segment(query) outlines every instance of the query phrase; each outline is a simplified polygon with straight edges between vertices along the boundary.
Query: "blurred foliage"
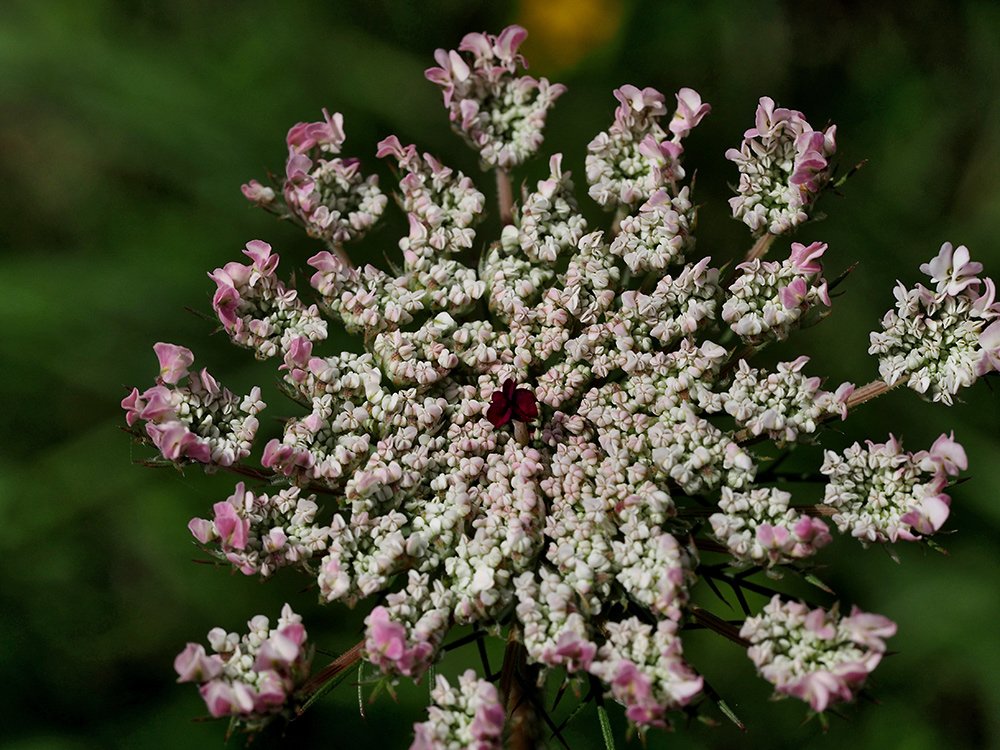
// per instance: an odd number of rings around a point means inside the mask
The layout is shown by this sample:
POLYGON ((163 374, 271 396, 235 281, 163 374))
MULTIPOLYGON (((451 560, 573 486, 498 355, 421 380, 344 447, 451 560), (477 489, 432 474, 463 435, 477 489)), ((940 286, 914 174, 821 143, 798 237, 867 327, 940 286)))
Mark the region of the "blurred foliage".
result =
MULTIPOLYGON (((824 199, 829 220, 804 227, 800 238, 827 240, 831 275, 861 260, 825 325, 777 347, 774 356, 812 355, 810 371, 864 383, 876 375, 866 336, 891 303, 893 280, 918 281, 917 267, 946 239, 965 244, 1000 279, 996 226, 1000 218, 1000 5, 993 2, 881 3, 526 1, 523 6, 448 0, 418 3, 155 0, 14 2, 0 4, 0 290, 4 420, 0 472, 0 670, 5 710, 0 745, 21 750, 96 748, 217 748, 223 743, 224 724, 192 721, 205 712, 193 688, 173 684, 172 656, 217 623, 236 630, 254 612, 275 614, 285 598, 304 614, 323 661, 357 641, 363 612, 319 607, 301 579, 280 575, 266 585, 193 563, 186 521, 229 493, 230 479, 134 467, 118 404, 128 385, 149 383, 156 363, 149 346, 158 339, 183 343, 234 390, 274 377, 183 307, 207 310, 211 286, 203 273, 236 257, 247 239, 264 237, 283 254, 283 266, 303 268, 313 243, 244 203, 238 184, 282 166, 284 130, 325 107, 345 113, 349 147, 392 184, 383 165, 374 166, 374 143, 391 132, 473 175, 477 160, 448 129, 439 93, 421 77, 435 47, 455 45, 463 33, 523 20, 532 35, 525 49, 537 71, 570 85, 552 116, 545 147, 566 151, 568 165, 581 178, 585 144, 611 120, 613 87, 628 82, 670 90, 693 85, 713 104, 713 113, 689 140, 687 164, 697 172, 700 248, 721 262, 742 254, 749 240, 724 203, 736 172, 721 156, 751 122, 756 99, 764 93, 805 112, 814 125, 835 120, 843 165, 869 160, 838 197, 824 199)), ((902 389, 863 409, 843 427, 844 441, 897 433, 915 450, 952 427, 968 449, 973 480, 955 490, 947 558, 912 547, 901 549, 902 565, 842 538, 823 554, 827 579, 845 599, 890 616, 902 626, 873 688, 883 705, 850 706, 825 736, 797 701, 774 701, 735 646, 696 632, 685 641, 688 656, 751 728, 744 737, 710 706, 705 712, 721 723, 651 736, 649 747, 973 748, 1000 747, 1000 600, 995 594, 1000 545, 999 401, 995 377, 948 412, 902 389)), ((359 713, 358 692, 345 685, 296 722, 255 745, 403 747, 426 702, 426 686, 406 687, 359 713)), ((366 242, 361 254, 374 260, 393 252, 404 222, 397 216, 366 242)), ((566 734, 572 748, 600 746, 597 713, 585 710, 566 734)), ((445 665, 452 672, 474 657, 457 651, 445 665)), ((516 178, 536 179, 545 162, 539 159, 516 178)), ((815 467, 819 452, 802 450, 795 459, 815 467)), ((286 407, 271 387, 272 413, 286 407)))

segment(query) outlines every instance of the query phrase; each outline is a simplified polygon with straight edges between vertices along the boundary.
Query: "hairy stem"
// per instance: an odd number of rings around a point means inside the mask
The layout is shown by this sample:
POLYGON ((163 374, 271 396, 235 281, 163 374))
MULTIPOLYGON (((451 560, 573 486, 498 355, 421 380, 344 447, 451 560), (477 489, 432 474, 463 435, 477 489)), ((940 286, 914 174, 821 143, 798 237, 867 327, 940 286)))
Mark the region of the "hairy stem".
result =
POLYGON ((302 686, 301 692, 307 706, 311 702, 311 698, 325 687, 330 681, 360 661, 364 647, 365 641, 361 641, 336 658, 314 675, 302 686))
POLYGON ((876 380, 858 388, 854 391, 847 401, 847 407, 849 410, 868 402, 882 395, 892 389, 902 384, 907 380, 905 376, 896 381, 894 384, 890 385, 881 380, 876 380))
POLYGON ((537 668, 528 665, 526 649, 519 639, 519 631, 517 626, 512 626, 509 634, 500 675, 500 689, 506 704, 508 735, 507 747, 511 750, 529 750, 538 746, 541 737, 537 693, 537 668))
POLYGON ((768 232, 761 236, 754 244, 744 258, 744 262, 751 261, 763 257, 767 252, 777 237, 777 235, 768 232))
POLYGON ((504 170, 498 168, 496 171, 496 176, 498 204, 501 223, 505 225, 513 224, 513 195, 511 179, 509 173, 504 170))

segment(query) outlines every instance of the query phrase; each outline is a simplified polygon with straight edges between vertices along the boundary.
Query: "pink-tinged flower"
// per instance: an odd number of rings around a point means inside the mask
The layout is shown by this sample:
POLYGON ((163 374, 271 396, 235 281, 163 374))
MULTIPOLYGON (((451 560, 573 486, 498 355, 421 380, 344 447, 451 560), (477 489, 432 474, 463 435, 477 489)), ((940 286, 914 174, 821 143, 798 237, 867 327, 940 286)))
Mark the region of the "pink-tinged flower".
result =
POLYGON ((966 246, 960 245, 956 250, 950 242, 944 242, 938 255, 928 263, 921 264, 920 269, 923 273, 927 274, 936 285, 936 291, 952 296, 957 295, 969 287, 975 287, 982 282, 976 275, 982 271, 983 267, 981 263, 971 261, 969 250, 966 246))
POLYGON ((301 122, 291 127, 286 136, 286 142, 291 152, 305 152, 317 147, 331 153, 339 153, 341 147, 346 138, 343 129, 343 116, 339 113, 335 113, 331 116, 325 107, 322 111, 323 121, 309 123, 301 122))
POLYGON ((258 180, 251 180, 241 186, 241 192, 248 200, 257 205, 261 206, 265 206, 274 202, 276 196, 275 192, 272 188, 264 186, 258 180))
POLYGON ((527 423, 532 422, 538 415, 537 403, 534 394, 529 390, 517 387, 514 379, 508 379, 504 384, 502 390, 493 392, 491 403, 486 414, 488 420, 496 427, 502 427, 512 420, 527 423))
POLYGON ((254 713, 265 714, 272 710, 282 707, 288 699, 286 688, 286 681, 276 672, 272 670, 258 671, 258 679, 254 699, 254 713))
POLYGON ((994 371, 1000 371, 1000 319, 990 325, 980 334, 979 345, 983 353, 976 367, 977 376, 981 376, 994 371))
POLYGON ((370 659, 377 663, 384 661, 395 662, 402 658, 406 650, 406 631, 403 625, 390 620, 388 610, 380 606, 373 609, 365 621, 368 627, 366 641, 366 650, 370 659))
POLYGON ((126 412, 126 422, 129 427, 133 426, 140 417, 141 413, 145 407, 145 403, 140 393, 137 388, 133 388, 129 395, 121 401, 121 406, 126 412))
POLYGON ((849 616, 841 621, 841 626, 847 631, 854 642, 876 649, 884 647, 882 640, 896 635, 897 625, 887 617, 877 614, 864 612, 854 605, 849 616))
POLYGON ((663 707, 658 705, 652 698, 652 681, 647 675, 640 671, 632 661, 623 660, 619 664, 617 671, 609 684, 615 699, 622 703, 626 706, 626 717, 635 724, 662 726, 663 707))
POLYGON ((147 423, 146 430, 153 443, 167 460, 175 461, 185 458, 209 464, 212 460, 212 449, 208 443, 200 439, 183 423, 179 421, 173 421, 160 424, 147 423))
POLYGON ((188 375, 188 369, 194 360, 193 354, 188 348, 161 342, 154 345, 154 349, 160 365, 159 380, 167 384, 176 384, 188 375))
POLYGON ((642 89, 630 84, 626 84, 612 92, 622 105, 616 112, 616 118, 626 121, 631 117, 631 113, 642 113, 646 116, 659 117, 666 114, 665 98, 662 93, 651 87, 646 87, 642 89))
POLYGON ((773 684, 778 693, 794 696, 809 703, 814 711, 821 712, 836 703, 852 700, 869 675, 879 663, 886 650, 885 639, 895 634, 896 626, 887 618, 853 609, 850 616, 843 617, 819 608, 811 610, 799 602, 784 602, 776 595, 759 615, 746 619, 739 634, 750 643, 747 654, 754 663, 760 675, 773 684))
MULTIPOLYGON (((215 513, 214 522, 215 529, 221 538, 224 547, 239 550, 245 549, 247 543, 249 531, 249 521, 245 518, 240 516, 232 504, 228 500, 214 504, 213 509, 215 513)), ((243 484, 239 482, 236 492, 240 497, 243 493, 243 484)))
POLYGON ((528 34, 520 26, 509 26, 496 36, 480 33, 466 34, 457 50, 437 49, 434 56, 438 66, 426 69, 424 77, 441 88, 444 102, 455 130, 474 148, 478 150, 484 167, 512 168, 536 153, 543 140, 542 134, 548 110, 565 90, 565 86, 518 74, 524 66, 524 58, 516 51, 528 34))
POLYGON ((200 686, 199 691, 211 715, 216 718, 227 716, 250 714, 254 709, 255 703, 253 689, 244 682, 227 682, 217 678, 200 686))
POLYGON ((711 112, 711 106, 707 103, 703 103, 700 94, 693 89, 685 87, 680 89, 676 94, 677 108, 673 117, 669 124, 669 129, 676 139, 682 139, 688 136, 691 130, 698 125, 705 116, 711 112))
POLYGON ((795 279, 786 286, 781 289, 779 294, 782 304, 788 309, 798 308, 806 301, 809 290, 806 280, 800 277, 795 279))
POLYGON ((968 470, 968 460, 963 446, 954 440, 954 431, 949 434, 943 434, 937 438, 928 452, 928 459, 939 464, 949 476, 956 476, 962 471, 968 470))
POLYGON ((273 669, 290 666, 299 658, 302 644, 305 640, 305 630, 301 624, 297 623, 285 627, 273 633, 261 646, 254 663, 254 668, 258 670, 273 669))
POLYGON ((198 542, 202 544, 206 544, 217 537, 213 523, 207 519, 197 518, 192 518, 188 524, 188 529, 198 542))
POLYGON ((174 668, 178 675, 178 682, 205 682, 213 679, 222 673, 222 659, 216 655, 209 657, 206 653, 204 647, 199 644, 188 643, 184 650, 175 658, 174 668))
POLYGON ((803 274, 817 274, 822 273, 822 266, 819 260, 829 247, 826 243, 814 242, 807 246, 794 241, 791 246, 791 251, 789 260, 792 268, 803 274))
POLYGON ((565 630, 560 634, 555 643, 555 648, 546 653, 546 662, 552 666, 561 665, 570 673, 588 670, 595 656, 597 649, 597 645, 576 632, 569 630, 565 630))

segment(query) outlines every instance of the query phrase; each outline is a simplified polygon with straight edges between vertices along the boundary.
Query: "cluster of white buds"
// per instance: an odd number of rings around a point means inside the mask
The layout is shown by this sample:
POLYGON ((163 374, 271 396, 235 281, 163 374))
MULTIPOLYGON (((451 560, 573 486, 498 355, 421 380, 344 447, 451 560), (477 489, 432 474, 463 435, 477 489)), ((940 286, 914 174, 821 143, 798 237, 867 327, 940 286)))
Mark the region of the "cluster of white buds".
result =
POLYGON ((995 301, 996 289, 992 279, 981 279, 976 275, 984 269, 980 263, 971 261, 968 249, 964 245, 954 249, 951 243, 945 242, 935 259, 919 267, 936 284, 933 291, 920 284, 909 290, 900 282, 895 290, 896 309, 888 311, 882 321, 883 332, 872 332, 869 353, 879 355, 879 370, 883 379, 891 385, 905 379, 908 386, 931 400, 952 404, 955 394, 989 372, 1000 370, 1000 302, 995 301))
POLYGON ((691 234, 695 219, 695 208, 690 200, 690 188, 686 186, 673 197, 664 189, 657 190, 640 206, 637 214, 623 218, 620 224, 620 232, 611 244, 610 251, 623 259, 632 274, 641 274, 654 271, 661 272, 670 265, 683 262, 686 253, 693 249, 694 240, 691 234))
POLYGON ((831 304, 826 281, 822 279, 822 267, 819 260, 827 249, 827 244, 815 242, 808 246, 792 242, 790 258, 781 263, 756 259, 740 264, 737 268, 741 273, 729 289, 730 295, 722 307, 722 317, 741 338, 750 343, 760 343, 769 339, 784 340, 807 311, 821 303, 829 308, 831 304))
POLYGON ((742 358, 728 390, 706 398, 710 411, 726 410, 753 437, 765 435, 781 444, 805 440, 815 433, 824 420, 838 416, 844 420, 847 415, 847 401, 855 389, 852 383, 842 383, 834 393, 821 390, 821 378, 807 377, 801 371, 810 358, 803 355, 793 361, 779 363, 776 372, 769 373, 752 367, 742 358))
POLYGON ((778 489, 763 487, 746 492, 737 492, 728 487, 723 487, 718 505, 721 512, 709 516, 714 536, 724 544, 737 562, 746 565, 763 565, 769 567, 812 556, 818 550, 832 541, 828 528, 822 520, 801 514, 790 506, 791 494, 778 489))
POLYGON ((414 725, 415 738, 410 750, 500 750, 505 713, 495 686, 488 682, 478 678, 473 670, 468 670, 459 677, 457 686, 453 687, 444 676, 438 676, 431 692, 432 705, 428 708, 429 720, 414 725))
POLYGON ((527 66, 517 50, 528 34, 522 27, 510 26, 496 36, 484 33, 470 33, 463 38, 457 51, 438 49, 434 55, 439 67, 429 68, 425 73, 428 80, 440 86, 453 127, 479 154, 484 167, 496 167, 506 170, 519 165, 536 153, 542 142, 547 113, 558 97, 566 91, 565 86, 529 76, 518 76, 519 69, 527 66))
POLYGON ((572 251, 586 232, 587 225, 585 220, 580 214, 573 192, 573 186, 569 173, 562 169, 562 154, 554 154, 549 161, 550 177, 539 182, 536 190, 527 196, 516 212, 516 222, 502 227, 501 244, 507 256, 523 253, 530 263, 553 263, 567 251, 572 251))
POLYGON ((175 658, 174 667, 179 676, 177 682, 195 682, 212 717, 236 717, 251 729, 261 726, 273 717, 286 711, 289 702, 308 675, 312 650, 306 647, 307 634, 300 617, 286 603, 275 628, 271 628, 268 618, 263 615, 254 616, 247 624, 248 632, 242 636, 217 627, 208 632, 208 640, 213 652, 210 656, 200 644, 191 643, 175 658))
POLYGON ((729 200, 734 217, 741 220, 755 233, 784 234, 808 219, 808 210, 820 192, 829 182, 831 170, 829 160, 836 151, 836 126, 831 125, 824 131, 814 130, 799 111, 777 107, 771 98, 762 96, 757 109, 755 127, 746 130, 740 149, 728 149, 726 158, 736 163, 740 172, 738 195, 729 200))
MULTIPOLYGON (((775 469, 794 443, 820 442, 826 425, 904 378, 916 390, 949 404, 955 391, 1000 366, 1000 303, 964 247, 946 246, 925 269, 937 288, 896 292, 900 303, 871 341, 885 381, 824 391, 821 378, 804 375, 805 355, 782 362, 771 372, 749 362, 759 349, 822 317, 831 300, 820 262, 826 244, 794 242, 783 262, 761 260, 775 236, 800 224, 829 178, 835 128, 815 132, 800 114, 763 99, 741 150, 728 152, 742 173, 734 213, 760 237, 726 284, 710 258, 693 259, 695 212, 681 159, 682 141, 710 110, 694 90, 681 88, 671 121, 661 92, 629 85, 618 88, 614 124, 590 143, 586 164, 591 198, 618 213, 608 228, 587 229, 560 153, 550 157, 547 175, 515 205, 508 170, 539 150, 545 115, 563 86, 518 76, 523 28, 510 27, 497 36, 469 34, 456 51, 440 52, 427 77, 442 87, 452 121, 497 176, 502 230, 490 245, 476 236, 486 200, 470 178, 391 135, 378 145, 378 157, 391 157, 400 174, 397 202, 408 218, 401 269, 356 268, 342 246, 372 225, 385 199, 339 152, 344 137, 339 114, 292 128, 285 210, 328 246, 307 260, 318 304, 308 305, 274 276, 278 260, 265 242, 247 243, 251 264, 231 263, 214 272, 216 315, 233 340, 264 358, 280 358, 281 387, 302 409, 264 444, 259 469, 246 465, 262 404, 259 387, 240 400, 205 373, 188 377, 191 351, 164 343, 155 346, 161 369, 155 386, 122 401, 130 428, 140 419, 165 460, 196 461, 262 481, 258 490, 239 482, 232 496, 189 524, 196 541, 243 572, 268 577, 277 567, 297 567, 315 580, 320 602, 369 603, 364 640, 335 666, 365 658, 389 679, 421 679, 448 650, 446 636, 455 625, 508 638, 499 689, 467 672, 455 689, 439 678, 428 722, 416 725, 416 748, 497 747, 504 722, 500 696, 513 714, 506 730, 514 735, 545 707, 536 690, 550 670, 564 670, 619 702, 640 730, 670 724, 670 711, 692 705, 705 683, 682 656, 685 629, 707 627, 742 645, 777 691, 807 699, 816 711, 852 698, 881 657, 894 624, 857 611, 847 618, 776 598, 740 630, 696 602, 700 579, 727 581, 749 615, 743 589, 778 593, 747 578, 755 573, 809 577, 809 557, 832 540, 824 518, 866 543, 921 539, 939 529, 948 515, 947 482, 967 466, 963 449, 948 435, 918 454, 904 453, 897 440, 825 454, 825 502, 809 505, 772 486, 784 479, 775 469), (329 318, 363 339, 353 351, 322 353, 329 318)), ((212 715, 233 715, 254 728, 295 700, 304 664, 304 631, 291 611, 274 632, 255 618, 248 637, 213 634, 216 658, 191 645, 178 663, 182 677, 201 682, 212 715)), ((244 188, 252 201, 274 209, 274 190, 253 182, 244 188)))
POLYGON ((598 647, 591 639, 586 610, 580 611, 576 594, 563 575, 543 567, 538 574, 540 581, 532 571, 521 574, 515 581, 517 601, 516 614, 522 625, 522 636, 529 659, 549 667, 562 667, 569 673, 589 670, 598 647))
POLYGON ((674 195, 685 173, 679 160, 683 152, 682 141, 701 121, 711 109, 692 88, 681 88, 676 95, 677 108, 668 125, 670 137, 660 124, 667 111, 664 95, 655 89, 626 85, 614 90, 614 95, 619 102, 614 121, 608 130, 595 137, 588 146, 586 169, 590 197, 605 208, 632 207, 651 198, 657 191, 664 188, 674 195))
POLYGON ((896 625, 885 617, 860 611, 855 607, 848 617, 840 617, 835 610, 812 609, 799 602, 785 602, 775 595, 758 616, 748 618, 741 627, 740 636, 749 642, 748 655, 763 678, 774 685, 778 693, 794 696, 809 703, 814 711, 821 712, 833 703, 850 700, 880 662, 886 650, 885 639, 896 634, 896 625))
MULTIPOLYGON (((324 109, 322 122, 298 123, 289 130, 286 140, 288 151, 285 179, 283 185, 284 211, 278 212, 301 223, 309 235, 335 245, 361 238, 381 216, 388 200, 379 189, 377 175, 366 176, 361 172, 359 159, 338 157, 345 139, 342 114, 331 115, 324 109)), ((274 210, 275 191, 252 179, 241 188, 246 198, 257 205, 274 210)))
POLYGON ((205 545, 218 540, 220 548, 213 554, 231 563, 245 575, 259 574, 265 578, 280 567, 301 564, 325 550, 329 528, 315 524, 315 516, 319 508, 314 494, 303 498, 299 487, 284 488, 272 496, 250 492, 241 481, 228 499, 213 506, 214 515, 212 519, 193 518, 189 524, 189 529, 198 542, 205 545))
POLYGON ((324 340, 327 335, 327 322, 321 318, 316 304, 306 307, 299 299, 297 291, 287 287, 274 276, 280 256, 271 253, 271 245, 257 240, 247 243, 244 253, 253 261, 249 266, 232 261, 209 275, 218 284, 212 303, 220 322, 236 344, 253 349, 259 359, 267 359, 285 351, 294 339, 303 338, 310 341, 324 340))
POLYGON ((950 497, 943 491, 950 478, 967 468, 967 458, 963 447, 954 441, 954 436, 942 434, 929 450, 916 453, 905 452, 900 441, 891 435, 886 443, 880 445, 866 440, 867 448, 856 443, 840 454, 827 450, 821 472, 830 478, 825 490, 824 502, 834 510, 832 518, 841 532, 847 532, 865 542, 894 542, 898 539, 909 540, 932 534, 941 528, 950 512, 950 497))
POLYGON ((196 375, 189 374, 188 369, 194 362, 193 352, 183 347, 161 342, 153 346, 161 367, 156 385, 141 393, 135 387, 121 403, 130 427, 140 420, 146 422, 146 433, 165 459, 171 461, 188 460, 228 467, 248 456, 259 425, 256 415, 265 407, 259 387, 254 387, 249 394, 241 398, 219 384, 204 368, 196 375))

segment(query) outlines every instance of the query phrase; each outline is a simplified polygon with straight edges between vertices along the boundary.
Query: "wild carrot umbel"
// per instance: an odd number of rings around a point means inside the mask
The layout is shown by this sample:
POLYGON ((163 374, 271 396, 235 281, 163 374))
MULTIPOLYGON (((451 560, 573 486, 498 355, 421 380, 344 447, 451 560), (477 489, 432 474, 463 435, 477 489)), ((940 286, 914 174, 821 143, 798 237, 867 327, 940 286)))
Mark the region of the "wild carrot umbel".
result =
POLYGON ((285 177, 272 187, 250 181, 242 189, 248 200, 302 226, 321 247, 307 262, 315 272, 303 293, 280 280, 278 255, 261 239, 246 243, 248 263, 232 262, 212 272, 214 311, 232 342, 277 365, 285 390, 304 406, 262 449, 258 468, 248 465, 264 404, 259 387, 241 398, 203 371, 192 375, 193 354, 182 346, 159 343, 156 384, 123 400, 128 426, 139 424, 166 461, 242 473, 233 494, 189 523, 195 543, 244 574, 266 577, 279 567, 295 567, 314 580, 321 602, 368 607, 363 644, 311 679, 305 628, 288 606, 274 629, 259 615, 244 636, 212 630, 212 655, 190 643, 174 664, 182 681, 197 682, 210 712, 253 730, 278 716, 291 717, 359 657, 392 679, 420 679, 446 655, 445 636, 456 625, 508 641, 500 671, 435 677, 428 719, 415 725, 414 748, 527 746, 559 731, 541 685, 553 670, 579 683, 586 700, 615 699, 638 731, 669 725, 676 709, 699 710, 717 695, 683 654, 684 630, 707 627, 741 646, 776 692, 801 698, 816 712, 854 697, 881 658, 897 626, 883 616, 797 602, 750 575, 813 577, 810 558, 840 531, 871 545, 923 541, 946 523, 949 483, 968 463, 954 435, 944 433, 929 449, 907 454, 893 435, 826 455, 811 471, 825 486, 822 504, 798 500, 777 469, 782 451, 798 443, 822 443, 830 421, 847 419, 852 408, 903 382, 924 397, 949 405, 960 389, 1000 368, 1000 309, 992 282, 964 248, 946 244, 924 270, 935 288, 898 286, 896 307, 870 337, 882 382, 825 386, 800 355, 768 369, 748 361, 764 346, 796 337, 833 305, 822 263, 841 255, 822 241, 782 243, 786 235, 808 226, 811 210, 834 181, 835 126, 815 131, 803 115, 761 98, 754 125, 726 155, 740 170, 731 212, 753 232, 752 247, 728 277, 695 251, 695 208, 683 145, 711 109, 692 88, 680 88, 672 101, 655 89, 621 86, 611 123, 586 149, 587 194, 617 217, 608 231, 587 226, 560 153, 548 156, 548 176, 515 200, 510 172, 541 153, 546 116, 566 87, 524 75, 519 26, 497 34, 468 34, 455 51, 438 50, 426 77, 441 88, 452 126, 496 174, 502 227, 498 238, 477 235, 487 200, 470 177, 391 135, 377 146, 399 177, 396 199, 409 221, 399 270, 355 265, 347 249, 388 209, 378 178, 343 153, 346 127, 340 113, 291 127, 285 177), (692 600, 697 581, 731 586, 744 615, 727 623, 692 600), (364 352, 321 352, 332 324, 363 340, 364 352), (747 594, 767 596, 769 603, 754 614, 747 594))

